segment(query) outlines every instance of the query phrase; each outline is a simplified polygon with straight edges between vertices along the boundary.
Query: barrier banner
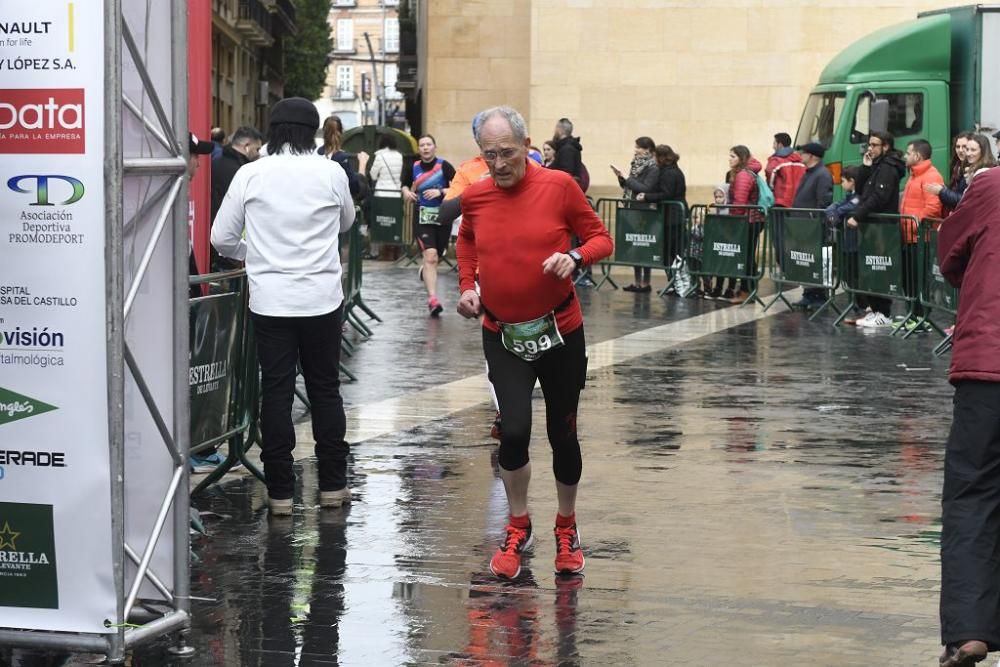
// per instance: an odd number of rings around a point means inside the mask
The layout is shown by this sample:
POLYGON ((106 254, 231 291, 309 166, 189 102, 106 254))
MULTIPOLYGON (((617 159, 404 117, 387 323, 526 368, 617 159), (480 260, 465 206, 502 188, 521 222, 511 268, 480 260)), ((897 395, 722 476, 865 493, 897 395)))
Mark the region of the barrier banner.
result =
POLYGON ((643 266, 660 267, 664 265, 664 220, 662 211, 655 208, 617 208, 616 213, 615 236, 615 261, 623 264, 643 266))
POLYGON ((857 291, 868 292, 898 297, 904 297, 902 273, 902 246, 899 221, 894 220, 883 222, 864 222, 859 225, 858 284, 857 291))
POLYGON ((749 269, 747 263, 749 232, 747 217, 706 213, 703 228, 703 251, 701 272, 708 275, 724 277, 744 277, 749 269))
POLYGON ((927 255, 928 266, 925 272, 925 295, 929 305, 952 312, 957 312, 958 304, 958 290, 950 285, 941 274, 937 258, 938 229, 927 229, 926 234, 926 242, 925 251, 927 255))
POLYGON ((401 197, 386 197, 372 196, 370 200, 371 219, 368 226, 370 242, 377 244, 402 244, 404 219, 403 210, 403 202, 401 197))
POLYGON ((805 214, 788 213, 783 216, 782 223, 783 236, 781 245, 783 274, 784 281, 792 282, 819 284, 827 284, 824 274, 824 220, 805 214))
POLYGON ((106 310, 104 166, 104 3, 98 0, 76 0, 72 2, 5 2, 2 19, 2 61, 6 64, 0 86, 0 314, 0 628, 112 634, 104 620, 117 618, 112 551, 106 310))
POLYGON ((190 304, 190 359, 189 366, 191 443, 193 447, 220 435, 229 429, 230 406, 236 362, 237 327, 242 302, 240 293, 230 293, 195 299, 190 304))

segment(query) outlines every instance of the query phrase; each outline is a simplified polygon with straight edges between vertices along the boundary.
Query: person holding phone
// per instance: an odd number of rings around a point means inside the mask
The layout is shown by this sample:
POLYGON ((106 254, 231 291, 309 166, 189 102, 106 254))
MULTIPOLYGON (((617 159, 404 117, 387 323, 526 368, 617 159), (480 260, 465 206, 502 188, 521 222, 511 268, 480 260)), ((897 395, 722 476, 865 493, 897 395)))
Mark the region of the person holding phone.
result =
MULTIPOLYGON (((656 191, 659 178, 659 169, 654 155, 655 151, 655 143, 649 136, 641 136, 635 140, 634 154, 627 177, 614 163, 609 166, 618 179, 620 185, 623 189, 622 199, 627 202, 636 201, 642 201, 646 194, 656 191)), ((651 291, 650 279, 651 275, 651 268, 634 267, 634 282, 624 287, 624 291, 646 293, 651 291)))

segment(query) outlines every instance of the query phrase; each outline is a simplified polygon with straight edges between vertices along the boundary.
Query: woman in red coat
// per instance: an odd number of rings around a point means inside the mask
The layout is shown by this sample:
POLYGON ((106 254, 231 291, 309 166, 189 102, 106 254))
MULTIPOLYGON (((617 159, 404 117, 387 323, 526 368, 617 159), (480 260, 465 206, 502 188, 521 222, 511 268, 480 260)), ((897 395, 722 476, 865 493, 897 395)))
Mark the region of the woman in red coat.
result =
MULTIPOLYGON (((759 193, 756 176, 762 169, 761 163, 751 155, 750 151, 745 145, 738 145, 731 148, 729 155, 729 170, 726 180, 729 186, 727 203, 732 205, 745 204, 757 204, 759 200, 759 193)), ((750 252, 749 270, 751 275, 756 274, 757 270, 756 252, 758 239, 763 227, 764 215, 759 210, 729 207, 730 215, 749 215, 749 224, 748 245, 750 252)), ((732 298, 733 303, 743 303, 749 295, 750 285, 746 279, 741 279, 739 289, 732 298)))

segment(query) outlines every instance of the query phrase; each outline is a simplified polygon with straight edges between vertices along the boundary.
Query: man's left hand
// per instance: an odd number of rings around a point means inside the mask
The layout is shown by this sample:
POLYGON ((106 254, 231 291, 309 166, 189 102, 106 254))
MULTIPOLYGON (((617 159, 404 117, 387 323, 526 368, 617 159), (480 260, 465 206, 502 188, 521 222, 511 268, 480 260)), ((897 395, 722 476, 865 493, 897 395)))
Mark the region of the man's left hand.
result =
POLYGON ((560 279, 564 279, 570 276, 576 267, 576 263, 572 257, 565 253, 555 253, 544 261, 542 266, 544 274, 550 274, 555 276, 560 279))

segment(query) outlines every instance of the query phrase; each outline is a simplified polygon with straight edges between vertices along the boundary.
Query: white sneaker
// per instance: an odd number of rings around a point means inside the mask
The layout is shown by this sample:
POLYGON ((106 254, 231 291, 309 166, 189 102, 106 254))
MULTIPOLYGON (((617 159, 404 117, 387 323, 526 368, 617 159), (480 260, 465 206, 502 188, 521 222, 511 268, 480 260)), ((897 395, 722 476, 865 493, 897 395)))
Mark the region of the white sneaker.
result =
POLYGON ((874 311, 868 310, 862 318, 856 319, 855 326, 859 327, 865 327, 869 325, 876 313, 874 311))
POLYGON ((858 323, 858 325, 867 328, 887 328, 892 326, 892 320, 881 313, 876 311, 872 313, 870 318, 866 317, 863 321, 858 323))
POLYGON ((349 486, 337 491, 324 491, 320 492, 320 503, 321 507, 339 507, 351 502, 351 492, 349 486))
POLYGON ((292 499, 280 499, 268 498, 268 503, 270 514, 273 516, 291 516, 293 508, 293 503, 292 499))

